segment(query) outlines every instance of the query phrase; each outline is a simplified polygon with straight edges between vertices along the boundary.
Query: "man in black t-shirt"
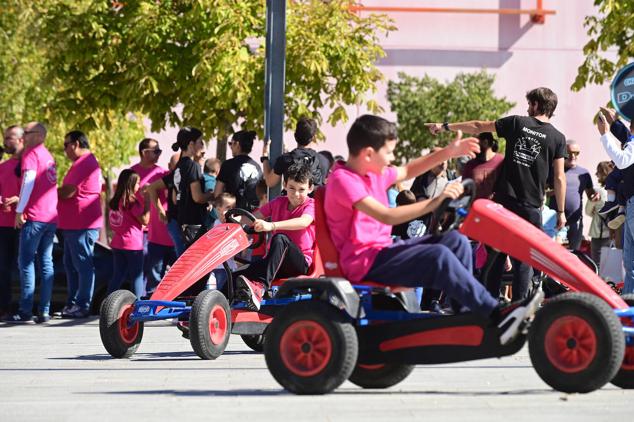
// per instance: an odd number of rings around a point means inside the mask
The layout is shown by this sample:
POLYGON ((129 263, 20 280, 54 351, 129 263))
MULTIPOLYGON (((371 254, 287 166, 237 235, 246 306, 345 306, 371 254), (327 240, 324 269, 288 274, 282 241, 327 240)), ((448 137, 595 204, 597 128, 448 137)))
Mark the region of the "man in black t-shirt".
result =
MULTIPOLYGON (((528 116, 508 116, 495 121, 474 121, 455 123, 434 123, 426 124, 434 135, 442 130, 461 131, 471 134, 477 134, 483 132, 496 132, 498 136, 506 139, 506 148, 504 161, 494 189, 494 200, 541 229, 541 212, 548 175, 553 169, 555 198, 557 206, 557 228, 562 228, 566 223, 564 211, 566 184, 564 169, 564 160, 566 148, 565 136, 549 123, 557 105, 557 97, 550 89, 541 87, 530 91, 525 95, 528 102, 528 116)), ((513 300, 522 299, 528 295, 532 270, 527 264, 514 260, 513 300)), ((498 296, 506 255, 499 253, 491 265, 486 278, 487 287, 494 296, 498 296)))
POLYGON ((218 197, 221 193, 226 192, 233 194, 236 198, 236 207, 251 211, 259 207, 259 201, 256 190, 257 185, 262 176, 262 172, 260 166, 247 155, 251 152, 256 134, 251 131, 239 131, 234 134, 231 141, 228 144, 234 157, 224 162, 220 169, 214 191, 214 196, 218 197))
POLYGON ((315 120, 308 118, 299 118, 294 135, 298 147, 287 153, 283 154, 275 160, 273 168, 271 168, 268 155, 268 143, 265 144, 263 154, 261 158, 263 165, 263 170, 264 178, 268 187, 273 187, 281 182, 282 176, 286 177, 286 173, 289 167, 296 162, 303 161, 311 168, 311 172, 313 176, 313 185, 318 186, 323 186, 327 177, 330 166, 328 159, 310 146, 314 145, 318 128, 315 120))

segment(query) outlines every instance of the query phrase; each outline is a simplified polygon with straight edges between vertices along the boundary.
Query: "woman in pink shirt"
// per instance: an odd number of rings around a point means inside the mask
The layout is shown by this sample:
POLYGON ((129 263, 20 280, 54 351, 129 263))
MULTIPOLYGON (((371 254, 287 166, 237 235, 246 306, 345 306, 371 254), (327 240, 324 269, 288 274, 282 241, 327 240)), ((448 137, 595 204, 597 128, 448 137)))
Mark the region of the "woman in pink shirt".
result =
POLYGON ((254 213, 257 219, 253 226, 256 232, 273 232, 267 255, 262 260, 251 263, 248 267, 235 273, 236 279, 236 298, 247 302, 249 308, 253 310, 259 310, 263 296, 275 278, 290 277, 307 274, 313 259, 315 240, 314 211, 314 200, 308 196, 313 190, 311 168, 301 163, 297 163, 290 166, 287 171, 287 178, 285 184, 287 195, 278 197, 263 206, 254 213), (270 216, 270 222, 262 220, 270 216))
POLYGON ((110 208, 109 220, 113 233, 112 239, 110 244, 113 256, 113 274, 108 286, 108 294, 120 288, 126 276, 132 283, 135 295, 140 298, 144 294, 143 271, 143 226, 148 224, 149 220, 150 208, 149 198, 145 195, 143 203, 137 198, 136 193, 138 192, 140 179, 138 174, 129 169, 124 169, 119 176, 116 191, 109 204, 110 208))

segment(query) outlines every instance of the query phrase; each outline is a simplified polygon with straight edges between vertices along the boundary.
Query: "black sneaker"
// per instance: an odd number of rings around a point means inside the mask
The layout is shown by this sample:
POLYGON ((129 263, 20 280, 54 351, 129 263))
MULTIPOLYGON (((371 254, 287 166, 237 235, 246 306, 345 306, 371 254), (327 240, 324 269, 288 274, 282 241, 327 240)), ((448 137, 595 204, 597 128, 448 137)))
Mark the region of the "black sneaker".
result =
POLYGON ((619 204, 615 201, 606 201, 603 206, 598 212, 599 215, 604 216, 611 212, 619 207, 619 204))
POLYGON ((35 321, 34 321, 32 316, 27 316, 19 314, 14 314, 16 315, 10 315, 9 317, 4 319, 4 322, 10 324, 35 324, 35 321))
POLYGON ((74 319, 79 319, 88 318, 90 315, 90 311, 86 309, 82 309, 78 307, 76 308, 78 309, 73 309, 72 311, 67 313, 65 317, 67 318, 74 319))
POLYGON ((256 311, 260 309, 261 304, 265 291, 264 283, 249 280, 243 276, 239 276, 236 280, 236 299, 243 300, 246 302, 246 306, 249 310, 256 311))
POLYGON ((34 318, 36 324, 43 324, 48 323, 51 319, 50 315, 48 314, 44 314, 42 315, 38 315, 38 316, 34 318))
POLYGON ((621 211, 614 218, 610 220, 607 224, 608 227, 613 230, 617 230, 622 226, 625 221, 625 212, 621 211))
POLYGON ((494 318, 500 331, 499 339, 502 346, 508 344, 512 341, 526 328, 527 324, 534 316, 544 298, 544 294, 542 290, 537 290, 535 293, 522 300, 503 305, 499 305, 494 312, 494 318))

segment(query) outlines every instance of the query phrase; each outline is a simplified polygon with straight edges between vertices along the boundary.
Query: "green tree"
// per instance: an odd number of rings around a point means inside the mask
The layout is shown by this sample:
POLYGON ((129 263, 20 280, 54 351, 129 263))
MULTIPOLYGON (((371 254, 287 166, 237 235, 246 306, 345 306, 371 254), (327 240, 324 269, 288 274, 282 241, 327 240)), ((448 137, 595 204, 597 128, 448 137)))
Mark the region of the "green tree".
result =
MULTIPOLYGON (((38 9, 41 15, 40 38, 47 40, 48 80, 60 88, 55 99, 55 107, 62 115, 91 126, 91 114, 106 110, 141 113, 151 118, 153 130, 186 124, 200 127, 208 138, 222 138, 233 132, 233 127, 240 126, 263 132, 265 4, 263 0, 142 0, 126 2, 122 9, 114 11, 106 1, 80 0, 45 1, 38 9)), ((379 35, 393 29, 387 17, 378 15, 360 16, 349 11, 353 0, 306 0, 289 2, 287 14, 286 127, 291 129, 301 115, 317 115, 325 106, 332 110, 327 119, 332 124, 348 120, 344 105, 357 104, 378 112, 381 108, 366 94, 374 92, 382 76, 374 62, 385 54, 379 45, 379 35)))
POLYGON ((387 94, 391 109, 397 114, 397 121, 400 140, 397 144, 395 154, 398 161, 404 162, 420 154, 423 149, 445 144, 454 134, 442 133, 438 136, 432 136, 424 124, 430 122, 481 120, 493 120, 507 113, 515 104, 507 101, 505 97, 499 98, 495 96, 492 87, 495 79, 494 75, 482 71, 475 73, 459 73, 452 81, 444 83, 425 74, 421 79, 399 72, 397 81, 389 81, 387 94))
POLYGON ((634 2, 630 0, 626 1, 612 0, 595 0, 594 4, 599 10, 599 14, 595 16, 587 16, 584 21, 584 25, 590 38, 583 49, 585 60, 579 68, 577 76, 572 86, 572 90, 579 91, 588 84, 602 84, 611 80, 619 69, 627 64, 634 58, 634 2), (607 50, 616 47, 617 53, 616 61, 610 58, 603 57, 607 50))

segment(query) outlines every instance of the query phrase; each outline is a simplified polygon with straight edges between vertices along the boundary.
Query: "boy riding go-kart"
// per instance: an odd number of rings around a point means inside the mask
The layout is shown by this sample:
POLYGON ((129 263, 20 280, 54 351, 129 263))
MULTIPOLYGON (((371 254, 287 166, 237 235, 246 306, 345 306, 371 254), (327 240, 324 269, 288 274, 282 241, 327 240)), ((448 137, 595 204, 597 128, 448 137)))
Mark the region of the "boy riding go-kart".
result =
POLYGON ((388 167, 396 141, 394 125, 376 116, 363 116, 354 123, 348 135, 350 158, 347 164, 338 164, 328 181, 324 201, 318 191, 316 212, 317 238, 327 278, 288 280, 274 297, 278 300, 302 297, 277 313, 266 333, 265 354, 268 367, 275 379, 289 391, 300 394, 318 394, 330 392, 347 379, 365 388, 385 388, 400 382, 412 371, 413 365, 454 362, 510 355, 520 350, 528 337, 530 357, 539 376, 554 389, 567 392, 590 392, 609 382, 624 388, 634 387, 634 309, 627 306, 634 298, 621 298, 576 258, 531 224, 489 200, 479 200, 471 205, 474 192, 471 184, 467 196, 458 200, 463 191, 461 184, 450 185, 440 198, 393 209, 387 209, 385 192, 396 180, 408 178, 445 159, 471 153, 478 148, 476 139, 457 140, 444 150, 413 162, 403 169, 388 167), (538 289, 522 301, 501 306, 471 274, 471 253, 466 238, 453 229, 469 214, 459 230, 471 238, 517 258, 546 273, 574 291, 557 296, 539 309, 544 294, 538 289), (391 244, 389 225, 412 219, 433 209, 440 215, 447 206, 456 219, 445 234, 391 244), (418 286, 440 289, 472 311, 449 316, 420 312, 410 290, 418 286))

